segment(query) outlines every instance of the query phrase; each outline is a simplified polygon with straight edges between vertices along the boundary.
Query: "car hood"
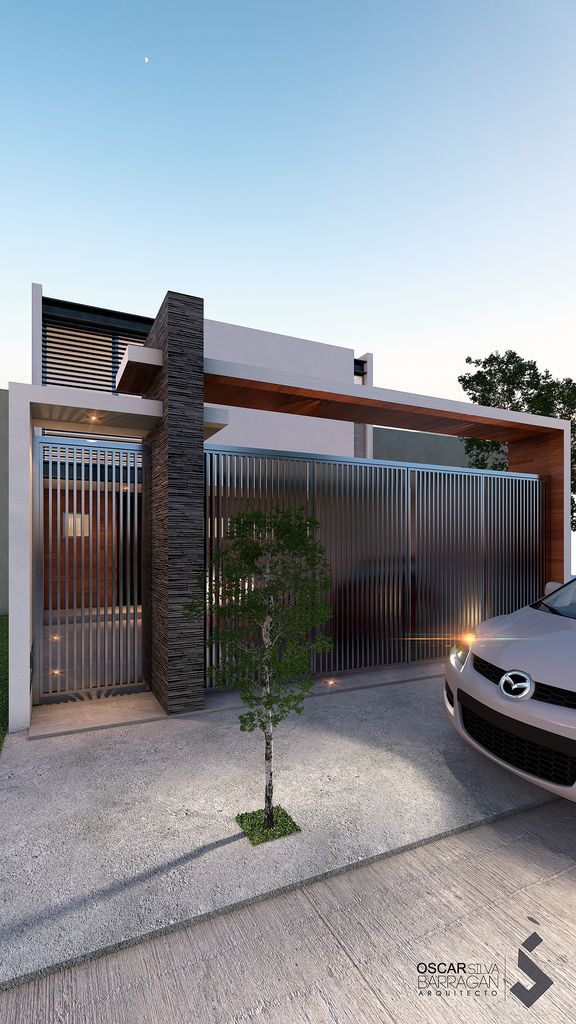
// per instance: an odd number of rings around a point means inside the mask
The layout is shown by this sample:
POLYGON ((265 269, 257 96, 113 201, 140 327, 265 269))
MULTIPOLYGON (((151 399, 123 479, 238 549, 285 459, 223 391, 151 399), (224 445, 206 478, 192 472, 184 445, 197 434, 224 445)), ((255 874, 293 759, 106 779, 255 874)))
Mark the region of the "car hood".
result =
POLYGON ((472 652, 507 672, 513 669, 528 672, 534 680, 576 691, 576 620, 540 611, 531 607, 525 607, 513 613, 484 621, 475 628, 477 639, 471 644, 472 652))

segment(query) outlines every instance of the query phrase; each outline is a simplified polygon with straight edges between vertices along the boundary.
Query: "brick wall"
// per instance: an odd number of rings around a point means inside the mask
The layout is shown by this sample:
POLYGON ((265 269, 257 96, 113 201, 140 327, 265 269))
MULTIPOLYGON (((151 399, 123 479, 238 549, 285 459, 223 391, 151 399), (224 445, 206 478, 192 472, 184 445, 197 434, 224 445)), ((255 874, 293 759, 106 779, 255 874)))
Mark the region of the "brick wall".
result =
POLYGON ((204 667, 203 624, 184 616, 184 605, 190 596, 195 578, 204 565, 203 359, 203 301, 199 298, 168 291, 145 344, 162 350, 165 363, 145 397, 163 401, 163 417, 145 441, 145 585, 143 614, 145 679, 169 714, 202 708, 204 696, 204 667))

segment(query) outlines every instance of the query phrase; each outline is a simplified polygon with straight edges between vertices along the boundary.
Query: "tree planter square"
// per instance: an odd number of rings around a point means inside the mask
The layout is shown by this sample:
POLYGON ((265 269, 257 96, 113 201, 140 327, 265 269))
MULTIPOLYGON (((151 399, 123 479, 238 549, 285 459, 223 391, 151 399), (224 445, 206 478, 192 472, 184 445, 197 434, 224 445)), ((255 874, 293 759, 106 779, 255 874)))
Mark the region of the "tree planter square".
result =
POLYGON ((275 805, 273 809, 274 827, 270 829, 264 829, 264 809, 241 813, 236 816, 236 820, 252 844, 256 845, 302 831, 299 827, 285 810, 279 805, 275 805))

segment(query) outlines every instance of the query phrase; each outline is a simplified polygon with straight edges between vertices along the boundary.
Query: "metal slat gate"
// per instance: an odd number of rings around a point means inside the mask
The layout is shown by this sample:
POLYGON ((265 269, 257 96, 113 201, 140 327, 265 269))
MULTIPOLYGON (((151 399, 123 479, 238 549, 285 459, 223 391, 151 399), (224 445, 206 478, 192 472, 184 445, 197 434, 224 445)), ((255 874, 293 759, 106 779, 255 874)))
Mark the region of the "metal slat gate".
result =
POLYGON ((318 655, 315 672, 353 670, 445 656, 453 639, 487 617, 508 612, 536 599, 543 591, 543 486, 538 476, 419 466, 362 459, 354 460, 213 448, 205 450, 207 557, 223 542, 231 515, 246 507, 302 506, 317 519, 332 577, 330 635, 333 642, 331 653, 318 655))
POLYGON ((141 625, 142 561, 142 456, 139 444, 109 443, 40 436, 35 439, 36 493, 36 624, 34 649, 33 698, 35 703, 91 697, 129 691, 142 687, 141 625))

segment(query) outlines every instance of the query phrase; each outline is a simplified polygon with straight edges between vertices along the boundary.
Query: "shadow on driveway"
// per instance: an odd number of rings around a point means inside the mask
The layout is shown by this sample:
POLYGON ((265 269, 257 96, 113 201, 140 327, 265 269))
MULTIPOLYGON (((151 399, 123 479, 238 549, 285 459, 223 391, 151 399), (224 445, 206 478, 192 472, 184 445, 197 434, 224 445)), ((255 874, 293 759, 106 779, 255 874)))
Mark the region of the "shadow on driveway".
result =
POLYGON ((0 941, 4 942, 21 935, 22 931, 28 928, 52 923, 72 912, 85 909, 104 900, 123 894, 132 887, 152 880, 174 869, 185 866, 191 862, 218 849, 229 845, 245 837, 244 831, 207 844, 171 860, 150 868, 131 877, 96 890, 84 896, 75 898, 41 913, 30 915, 12 923, 9 927, 0 928, 0 941))

